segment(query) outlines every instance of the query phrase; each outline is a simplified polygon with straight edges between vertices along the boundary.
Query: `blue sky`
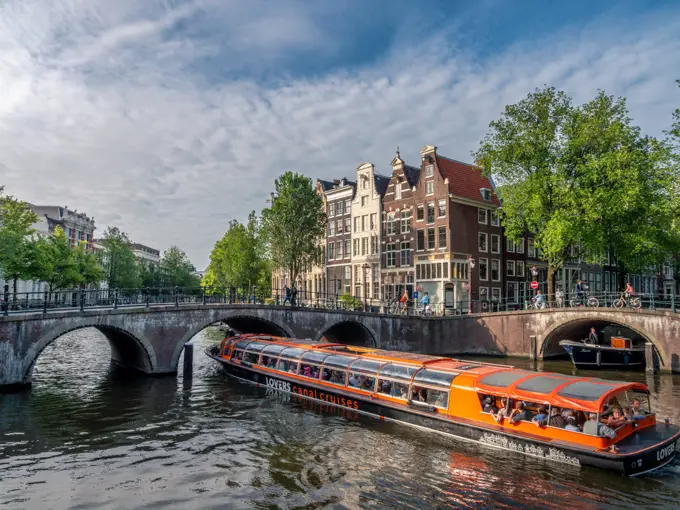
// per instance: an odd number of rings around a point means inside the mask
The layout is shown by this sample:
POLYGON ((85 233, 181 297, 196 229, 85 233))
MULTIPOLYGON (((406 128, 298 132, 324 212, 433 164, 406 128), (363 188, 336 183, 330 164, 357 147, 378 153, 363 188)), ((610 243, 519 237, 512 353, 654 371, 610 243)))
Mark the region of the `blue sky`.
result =
POLYGON ((518 101, 534 88, 549 84, 565 90, 577 102, 589 100, 598 89, 627 97, 632 117, 646 132, 661 137, 680 98, 680 2, 421 1, 125 0, 6 0, 0 4, 0 179, 7 191, 33 203, 67 205, 94 216, 101 232, 108 225, 118 225, 137 241, 162 249, 178 243, 199 267, 205 267, 211 247, 232 218, 245 219, 249 210, 262 208, 276 176, 288 168, 321 178, 352 176, 360 162, 371 161, 385 174, 398 144, 407 161, 417 165, 420 147, 435 144, 443 154, 466 161, 504 105, 518 101))

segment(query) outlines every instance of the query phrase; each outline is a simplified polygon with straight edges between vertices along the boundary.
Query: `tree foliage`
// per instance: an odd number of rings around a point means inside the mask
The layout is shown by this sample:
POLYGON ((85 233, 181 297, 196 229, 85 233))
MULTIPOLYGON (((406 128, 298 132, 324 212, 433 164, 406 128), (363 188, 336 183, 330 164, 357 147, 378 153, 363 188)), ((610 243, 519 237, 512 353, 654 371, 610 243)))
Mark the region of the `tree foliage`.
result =
POLYGON ((665 228, 672 219, 673 209, 671 204, 673 175, 669 145, 642 135, 639 129, 631 124, 624 98, 616 99, 601 92, 590 102, 576 107, 564 93, 553 88, 534 91, 517 104, 506 106, 501 118, 491 123, 489 131, 474 156, 483 163, 486 172, 497 177, 502 203, 502 220, 508 237, 518 239, 530 232, 548 267, 549 294, 554 290, 553 280, 555 272, 569 260, 572 245, 578 247, 580 258, 592 263, 602 263, 607 249, 612 250, 620 264, 628 271, 646 270, 652 265, 663 261, 678 245, 677 235, 665 228))
POLYGON ((311 179, 299 174, 288 171, 275 180, 275 196, 270 207, 262 211, 262 237, 272 265, 286 270, 291 282, 295 282, 305 268, 311 266, 314 261, 318 259, 319 243, 325 232, 326 216, 322 209, 322 200, 315 192, 311 179))
POLYGON ((185 252, 176 246, 171 246, 169 249, 165 250, 161 258, 160 265, 160 275, 163 286, 193 287, 199 285, 199 279, 194 273, 194 267, 189 260, 185 252))
POLYGON ((135 288, 139 287, 139 274, 138 267, 129 236, 115 227, 108 227, 100 241, 104 249, 99 255, 99 259, 104 273, 104 279, 109 289, 122 288, 135 288))
POLYGON ((27 203, 21 201, 11 196, 0 195, 0 272, 5 280, 13 280, 13 292, 16 300, 17 281, 21 279, 29 280, 35 278, 35 244, 33 224, 38 221, 38 217, 27 203))

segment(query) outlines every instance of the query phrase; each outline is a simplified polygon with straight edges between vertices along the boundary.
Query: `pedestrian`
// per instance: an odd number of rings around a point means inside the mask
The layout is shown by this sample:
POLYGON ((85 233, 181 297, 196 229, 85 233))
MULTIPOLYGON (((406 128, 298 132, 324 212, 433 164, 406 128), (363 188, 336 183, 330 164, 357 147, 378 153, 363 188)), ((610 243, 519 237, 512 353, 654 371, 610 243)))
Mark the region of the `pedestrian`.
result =
POLYGON ((423 305, 423 314, 426 315, 431 315, 431 310, 429 293, 427 292, 426 291, 420 301, 420 304, 423 305))
POLYGON ((408 300, 408 293, 407 289, 404 289, 399 301, 401 306, 401 313, 402 315, 406 314, 407 310, 408 300))
POLYGON ((287 304, 286 303, 286 302, 290 302, 292 306, 291 297, 291 289, 286 285, 284 289, 285 295, 284 302, 283 300, 283 305, 287 304))
POLYGON ((556 292, 556 299, 557 305, 559 308, 563 307, 564 294, 561 288, 558 288, 556 292))
POLYGON ((575 297, 579 304, 579 306, 583 306, 583 287, 582 280, 578 279, 575 289, 575 297))
POLYGON ((291 306, 297 306, 297 296, 298 292, 296 287, 294 283, 290 291, 290 300, 291 306))

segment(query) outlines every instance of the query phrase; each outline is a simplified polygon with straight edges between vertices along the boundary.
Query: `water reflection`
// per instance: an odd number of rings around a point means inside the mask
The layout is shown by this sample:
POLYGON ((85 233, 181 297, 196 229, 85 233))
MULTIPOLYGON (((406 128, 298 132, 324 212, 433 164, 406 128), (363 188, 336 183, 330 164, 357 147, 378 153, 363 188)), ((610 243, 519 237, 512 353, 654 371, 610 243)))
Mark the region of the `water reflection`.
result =
MULTIPOLYGON (((403 425, 377 420, 227 378, 219 367, 201 353, 204 346, 220 337, 208 331, 197 338, 193 385, 184 385, 181 378, 135 378, 110 367, 108 344, 95 331, 81 330, 63 338, 42 355, 35 370, 33 391, 0 397, 0 507, 15 509, 74 508, 161 508, 166 509, 338 507, 349 508, 568 508, 674 507, 680 499, 680 466, 677 462, 654 477, 632 480, 594 469, 578 469, 417 430, 403 425)), ((653 406, 679 420, 675 406, 680 394, 678 376, 602 373, 597 376, 643 380, 653 390, 653 406)), ((573 369, 569 363, 546 363, 543 369, 569 373, 573 369)))

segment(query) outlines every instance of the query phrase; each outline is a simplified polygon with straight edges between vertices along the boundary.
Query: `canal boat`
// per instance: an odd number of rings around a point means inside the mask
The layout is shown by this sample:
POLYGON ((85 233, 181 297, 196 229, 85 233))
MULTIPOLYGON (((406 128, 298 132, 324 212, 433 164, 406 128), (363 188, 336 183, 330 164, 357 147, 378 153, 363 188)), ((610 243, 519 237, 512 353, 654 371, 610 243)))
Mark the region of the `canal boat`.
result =
POLYGON ((623 337, 613 336, 609 345, 603 345, 567 340, 563 340, 558 343, 569 355, 576 368, 591 369, 603 368, 610 369, 622 369, 639 370, 645 367, 645 347, 634 346, 631 339, 623 337))
POLYGON ((206 354, 221 364, 231 376, 252 382, 272 393, 286 393, 356 413, 371 415, 381 420, 391 420, 494 447, 574 466, 591 466, 611 470, 631 476, 638 476, 658 469, 672 461, 675 456, 680 427, 666 421, 659 424, 650 407, 649 392, 645 384, 522 370, 504 365, 401 352, 257 335, 236 335, 206 349, 206 354), (509 414, 510 408, 520 401, 530 411, 544 405, 548 414, 570 412, 571 420, 586 421, 589 414, 600 424, 605 422, 616 407, 634 403, 642 405, 631 419, 615 428, 615 438, 572 431, 545 423, 539 425, 526 415, 520 420, 499 417, 498 408, 509 414))

